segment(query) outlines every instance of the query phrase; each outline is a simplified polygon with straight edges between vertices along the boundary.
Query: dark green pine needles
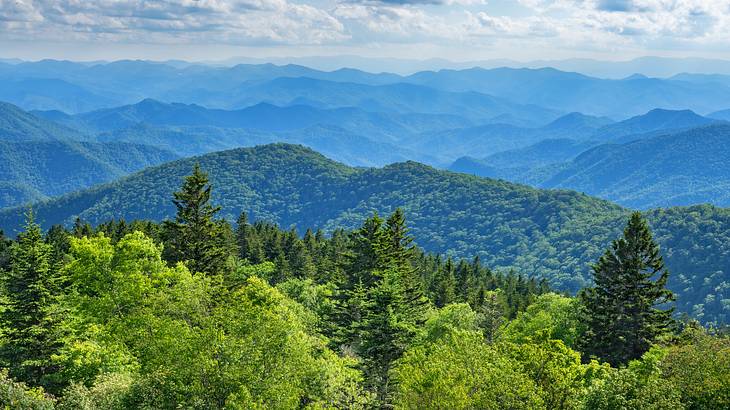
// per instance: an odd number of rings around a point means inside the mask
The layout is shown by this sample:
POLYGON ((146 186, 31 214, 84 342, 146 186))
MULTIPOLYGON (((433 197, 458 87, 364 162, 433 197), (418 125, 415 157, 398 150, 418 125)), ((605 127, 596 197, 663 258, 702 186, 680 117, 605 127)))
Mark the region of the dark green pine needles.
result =
POLYGON ((636 211, 631 216, 622 238, 613 241, 611 246, 593 267, 595 286, 581 293, 581 297, 585 305, 588 330, 583 341, 583 351, 615 365, 624 364, 631 360, 640 358, 657 338, 668 330, 672 324, 672 308, 663 309, 669 302, 674 300, 673 293, 666 289, 669 272, 665 269, 663 260, 646 222, 636 211))
POLYGON ((234 244, 235 240, 229 224, 215 218, 216 214, 220 211, 220 207, 211 205, 211 187, 207 174, 201 170, 196 162, 192 174, 186 177, 181 190, 175 193, 173 202, 178 210, 174 221, 165 221, 163 228, 163 234, 166 240, 165 257, 169 262, 185 262, 191 271, 209 274, 224 272, 227 260, 235 251, 234 244))

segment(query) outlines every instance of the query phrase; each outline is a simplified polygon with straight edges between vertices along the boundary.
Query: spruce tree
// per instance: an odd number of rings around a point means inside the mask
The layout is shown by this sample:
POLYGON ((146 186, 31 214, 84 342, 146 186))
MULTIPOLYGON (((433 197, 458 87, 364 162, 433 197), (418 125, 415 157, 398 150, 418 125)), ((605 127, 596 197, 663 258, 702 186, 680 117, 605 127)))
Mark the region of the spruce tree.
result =
POLYGON ((165 248, 165 257, 170 263, 185 262, 191 271, 209 274, 222 273, 232 250, 230 226, 226 229, 223 222, 214 219, 220 208, 211 204, 211 193, 212 189, 207 174, 202 171, 199 165, 195 164, 192 174, 186 177, 180 191, 174 193, 174 203, 177 209, 175 221, 165 221, 164 228, 165 248))
POLYGON ((450 256, 443 267, 437 271, 432 284, 432 299, 435 305, 439 308, 456 301, 456 287, 455 270, 452 258, 450 256))
POLYGON ((55 298, 53 290, 55 285, 51 267, 52 246, 45 242, 39 225, 34 222, 32 211, 28 211, 25 229, 10 249, 10 268, 3 276, 4 305, 0 313, 0 320, 5 331, 4 342, 0 350, 3 366, 9 367, 11 376, 30 385, 37 386, 53 387, 52 374, 56 371, 51 359, 52 354, 56 353, 60 344, 57 335, 57 317, 53 313, 55 298))
MULTIPOLYGON (((356 266, 360 273, 357 279, 364 285, 366 301, 357 300, 360 320, 353 325, 358 331, 358 343, 356 350, 365 362, 365 371, 369 385, 377 390, 377 396, 383 405, 388 405, 390 390, 389 373, 392 363, 400 357, 417 334, 419 327, 423 324, 428 306, 428 300, 424 294, 422 281, 413 265, 416 254, 413 239, 409 236, 402 211, 397 210, 384 223, 376 216, 367 220, 355 238, 353 251, 355 256, 353 260, 359 262, 356 266)), ((350 298, 348 305, 351 312, 354 298, 350 298)))
POLYGON ((241 212, 236 222, 236 229, 235 234, 240 258, 247 261, 252 264, 257 264, 265 261, 265 254, 263 244, 258 234, 252 225, 248 223, 248 218, 246 212, 241 212))
MULTIPOLYGON (((403 289, 405 306, 413 321, 420 324, 428 307, 428 299, 425 295, 423 279, 418 274, 413 265, 416 253, 416 249, 413 243, 414 239, 409 234, 409 230, 406 224, 405 215, 401 208, 397 208, 386 221, 385 225, 384 240, 385 245, 383 251, 385 257, 381 258, 387 261, 385 267, 389 269, 394 269, 398 271, 399 281, 403 289)), ((453 301, 453 295, 449 293, 448 297, 453 301)))
POLYGON ((587 331, 581 343, 584 352, 602 359, 613 365, 624 364, 633 359, 637 359, 650 348, 651 344, 672 325, 672 309, 663 309, 662 306, 673 300, 673 295, 666 287, 669 274, 664 265, 658 246, 654 241, 648 225, 639 212, 632 214, 621 238, 613 241, 611 246, 593 267, 593 273, 595 285, 581 293, 581 298, 585 307, 587 331))

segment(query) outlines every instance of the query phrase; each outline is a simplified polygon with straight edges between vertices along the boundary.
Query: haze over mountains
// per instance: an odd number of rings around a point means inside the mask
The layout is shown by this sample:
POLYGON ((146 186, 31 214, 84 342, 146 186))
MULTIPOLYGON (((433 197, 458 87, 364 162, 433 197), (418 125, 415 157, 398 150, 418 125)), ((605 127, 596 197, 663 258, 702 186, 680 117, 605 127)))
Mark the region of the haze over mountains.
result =
MULTIPOLYGON (((587 175, 579 164, 570 164, 582 152, 605 143, 625 144, 639 138, 655 138, 674 131, 709 125, 729 118, 725 111, 730 105, 730 81, 722 74, 683 74, 664 79, 633 76, 623 79, 604 79, 548 68, 505 68, 426 71, 406 76, 346 69, 328 72, 295 65, 240 65, 232 67, 126 61, 93 64, 46 60, 33 63, 0 64, 0 77, 8 86, 0 90, 0 98, 16 103, 18 107, 6 105, 0 116, 5 123, 5 138, 25 140, 29 136, 66 141, 142 144, 164 151, 139 162, 140 166, 154 164, 159 160, 202 154, 219 150, 277 142, 304 144, 334 159, 356 166, 380 166, 409 159, 476 175, 497 177, 544 187, 574 188, 636 208, 706 202, 727 206, 723 186, 699 188, 688 170, 652 169, 652 161, 631 166, 643 170, 663 189, 642 183, 644 195, 627 197, 610 184, 590 183, 592 177, 569 177, 568 173, 587 175), (686 185, 694 187, 680 198, 674 191, 686 191, 686 185), (25 123, 15 127, 20 116, 25 123), (682 180, 687 184, 667 183, 682 180)), ((87 183, 61 184, 55 194, 109 180, 140 167, 101 166, 108 178, 76 179, 87 183)), ((591 162, 607 155, 602 163, 611 164, 609 149, 592 150, 591 162)), ((14 205, 40 196, 27 194, 3 204, 14 205)), ((24 191, 49 194, 34 183, 24 191)), ((8 176, 6 184, 16 186, 19 178, 8 176)))
POLYGON ((683 295, 681 311, 697 315, 698 306, 713 320, 726 321, 723 300, 730 299, 724 287, 730 267, 726 246, 730 231, 728 210, 714 207, 730 205, 730 77, 723 74, 683 74, 661 79, 637 75, 619 79, 607 79, 549 68, 476 68, 419 72, 408 75, 341 69, 329 72, 296 65, 242 65, 226 67, 199 64, 132 61, 92 64, 50 60, 32 63, 0 63, 0 133, 0 227, 9 233, 18 230, 25 204, 31 203, 43 225, 72 223, 77 217, 95 223, 118 217, 162 219, 174 213, 169 197, 196 161, 211 174, 216 198, 232 221, 242 209, 256 218, 299 227, 352 228, 373 211, 386 213, 403 206, 421 246, 430 251, 469 257, 478 255, 490 266, 546 277, 559 289, 574 291, 587 285, 588 265, 618 232, 629 208, 646 210, 675 276, 671 286, 683 295))

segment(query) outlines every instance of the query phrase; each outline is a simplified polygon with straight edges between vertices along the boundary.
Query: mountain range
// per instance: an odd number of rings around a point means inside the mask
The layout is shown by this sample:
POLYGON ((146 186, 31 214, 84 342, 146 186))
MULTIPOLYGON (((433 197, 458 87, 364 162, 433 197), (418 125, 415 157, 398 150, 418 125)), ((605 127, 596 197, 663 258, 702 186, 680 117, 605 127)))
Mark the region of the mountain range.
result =
MULTIPOLYGON (((397 163, 381 168, 353 168, 331 160, 303 146, 275 144, 218 152, 176 161, 149 168, 114 182, 38 203, 34 207, 37 218, 46 227, 58 223, 70 224, 78 217, 95 224, 113 218, 160 220, 175 215, 171 196, 196 162, 211 175, 215 203, 222 205, 222 215, 232 220, 243 210, 253 218, 272 221, 284 226, 319 227, 327 230, 356 227, 372 212, 388 213, 400 206, 404 209, 419 245, 430 251, 460 256, 479 256, 486 265, 500 269, 515 269, 524 274, 549 278, 552 284, 560 289, 574 291, 586 285, 590 272, 589 265, 620 232, 629 211, 608 202, 570 191, 536 189, 501 181, 442 171, 414 162, 397 163)), ((682 310, 688 312, 710 292, 719 299, 703 306, 708 315, 723 315, 720 300, 729 298, 728 289, 707 286, 727 281, 730 259, 718 256, 730 253, 730 211, 706 206, 652 211, 647 213, 670 267, 675 273, 671 287, 684 294, 682 310)), ((13 233, 22 223, 22 209, 14 208, 0 212, 0 228, 13 233)))
MULTIPOLYGON (((381 95, 392 95, 393 90, 419 90, 415 95, 466 98, 457 94, 479 93, 502 104, 514 104, 532 107, 537 111, 578 112, 621 119, 657 108, 674 109, 689 109, 705 114, 729 108, 728 85, 724 82, 698 81, 696 77, 651 78, 643 76, 632 76, 621 79, 604 79, 552 68, 472 68, 456 70, 423 71, 405 76, 387 73, 374 74, 352 69, 342 69, 330 72, 295 65, 247 64, 225 67, 196 64, 177 65, 142 61, 121 61, 91 64, 49 60, 16 64, 0 63, 0 79, 4 85, 0 93, 0 98, 30 110, 58 110, 75 113, 133 103, 146 98, 152 98, 167 102, 197 103, 216 108, 237 109, 255 102, 297 103, 301 102, 326 103, 330 109, 354 104, 374 104, 384 109, 392 106, 393 101, 384 103, 381 95), (378 97, 375 102, 357 96, 368 94, 378 97), (351 96, 340 91, 349 87, 353 91, 351 96), (330 82, 350 84, 341 86, 330 82)), ((444 112, 437 99, 427 100, 437 112, 444 112)))

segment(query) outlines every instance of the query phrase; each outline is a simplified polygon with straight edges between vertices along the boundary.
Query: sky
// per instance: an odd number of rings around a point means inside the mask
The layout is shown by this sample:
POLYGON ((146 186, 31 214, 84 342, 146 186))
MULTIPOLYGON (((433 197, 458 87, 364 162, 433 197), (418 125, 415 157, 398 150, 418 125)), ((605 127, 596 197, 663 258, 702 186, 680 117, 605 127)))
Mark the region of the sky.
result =
POLYGON ((438 58, 459 61, 494 59, 530 60, 580 58, 623 60, 644 56, 730 58, 730 0, 177 0, 0 0, 0 58, 98 60, 133 58, 159 60, 215 61, 244 56, 261 58, 348 55, 391 58, 424 59, 438 58))

